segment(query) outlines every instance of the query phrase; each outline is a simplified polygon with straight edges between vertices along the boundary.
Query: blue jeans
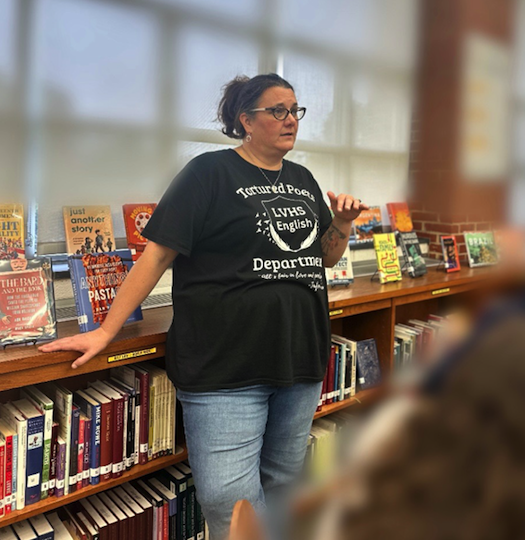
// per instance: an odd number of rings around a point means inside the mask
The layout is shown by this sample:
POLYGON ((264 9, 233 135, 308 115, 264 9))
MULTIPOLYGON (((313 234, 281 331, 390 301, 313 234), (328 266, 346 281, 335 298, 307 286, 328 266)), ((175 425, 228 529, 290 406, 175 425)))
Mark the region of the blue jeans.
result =
POLYGON ((302 467, 312 421, 319 399, 322 383, 312 383, 281 387, 259 385, 236 389, 207 392, 188 392, 177 390, 177 396, 182 405, 185 431, 190 463, 193 473, 197 496, 210 530, 211 540, 222 540, 228 534, 232 511, 237 499, 247 499, 261 516, 267 517, 268 533, 272 539, 281 540, 286 524, 288 493, 302 467))

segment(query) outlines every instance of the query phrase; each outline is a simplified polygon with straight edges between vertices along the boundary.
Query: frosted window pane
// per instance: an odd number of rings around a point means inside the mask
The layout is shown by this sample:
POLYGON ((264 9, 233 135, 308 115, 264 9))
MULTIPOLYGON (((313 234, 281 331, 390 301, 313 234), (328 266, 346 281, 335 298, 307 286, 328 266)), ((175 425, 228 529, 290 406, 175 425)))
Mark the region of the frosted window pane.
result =
POLYGON ((336 179, 335 170, 335 159, 333 155, 314 152, 296 151, 292 151, 284 158, 302 165, 310 171, 318 183, 324 196, 325 201, 328 201, 326 194, 327 190, 335 191, 339 190, 336 179))
POLYGON ((262 14, 262 9, 265 3, 265 0, 170 0, 157 0, 161 3, 187 7, 217 15, 220 18, 226 18, 229 20, 233 19, 245 22, 259 20, 262 14))
POLYGON ((328 142, 335 140, 335 119, 337 112, 334 107, 334 70, 324 63, 304 56, 293 54, 284 54, 283 75, 294 87, 299 105, 307 107, 306 115, 299 123, 298 139, 328 142))
POLYGON ((23 202, 23 196, 22 179, 23 177, 23 141, 22 130, 17 122, 0 122, 0 192, 2 200, 23 202))
POLYGON ((406 157, 394 158, 385 158, 362 156, 355 156, 349 159, 348 176, 351 193, 368 205, 384 205, 388 202, 405 201, 407 197, 408 161, 406 157))
POLYGON ((514 158, 517 165, 521 167, 525 167, 525 106, 516 111, 514 123, 514 158))
POLYGON ((508 210, 509 224, 518 226, 525 227, 525 214, 523 210, 525 203, 525 176, 522 175, 509 183, 509 206, 508 210))
POLYGON ((137 122, 150 122, 157 119, 157 84, 158 34, 157 19, 149 12, 119 3, 114 5, 95 1, 40 0, 39 23, 41 48, 42 75, 45 88, 45 102, 48 113, 69 114, 81 117, 137 122))
POLYGON ((178 170, 182 169, 186 164, 194 158, 204 153, 227 149, 230 148, 234 148, 239 145, 234 143, 230 145, 208 143, 192 142, 181 142, 177 145, 176 154, 176 159, 178 170))
POLYGON ((359 148, 375 150, 408 152, 409 146, 410 112, 410 96, 408 82, 404 80, 369 76, 361 76, 353 80, 351 92, 351 116, 348 123, 350 135, 350 143, 359 148))
POLYGON ((234 37, 228 34, 190 27, 185 29, 181 32, 177 41, 176 48, 180 73, 175 82, 178 95, 178 103, 176 120, 185 126, 206 129, 220 129, 220 124, 216 122, 217 110, 221 95, 221 88, 237 75, 246 75, 252 77, 258 73, 258 47, 252 42, 234 37))
POLYGON ((515 41, 515 60, 516 78, 515 83, 517 95, 525 99, 525 1, 519 0, 516 4, 516 24, 514 37, 515 41))
POLYGON ((0 111, 11 109, 13 106, 12 100, 14 96, 15 62, 15 49, 16 9, 16 0, 1 0, 0 3, 0 111))
POLYGON ((159 170, 159 153, 157 138, 147 135, 89 130, 70 131, 48 130, 45 137, 45 158, 42 174, 42 188, 39 200, 39 242, 59 241, 64 239, 61 209, 63 205, 108 204, 112 206, 116 237, 124 237, 123 221, 121 215, 121 205, 125 203, 138 202, 154 202, 159 199, 171 179, 159 170))

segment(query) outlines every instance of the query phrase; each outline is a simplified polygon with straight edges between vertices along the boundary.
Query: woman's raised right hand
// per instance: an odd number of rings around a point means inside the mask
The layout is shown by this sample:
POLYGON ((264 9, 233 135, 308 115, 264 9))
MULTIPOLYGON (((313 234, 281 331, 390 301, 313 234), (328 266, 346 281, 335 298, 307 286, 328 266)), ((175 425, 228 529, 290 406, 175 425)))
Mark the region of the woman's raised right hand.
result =
POLYGON ((39 350, 46 353, 60 351, 76 351, 84 353, 74 361, 71 367, 75 369, 86 363, 104 349, 106 348, 113 338, 113 337, 101 327, 93 331, 59 339, 49 343, 40 346, 39 350))

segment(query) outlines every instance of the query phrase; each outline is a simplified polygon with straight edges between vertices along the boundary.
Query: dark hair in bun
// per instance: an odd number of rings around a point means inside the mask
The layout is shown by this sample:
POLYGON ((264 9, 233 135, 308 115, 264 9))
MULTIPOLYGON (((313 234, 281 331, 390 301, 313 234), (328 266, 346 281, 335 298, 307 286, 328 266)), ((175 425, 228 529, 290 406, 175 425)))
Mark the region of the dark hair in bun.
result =
POLYGON ((218 119, 223 124, 222 132, 230 138, 238 139, 242 139, 246 136, 246 132, 239 118, 242 112, 248 113, 251 109, 257 108, 259 100, 262 95, 268 88, 277 87, 285 88, 294 91, 292 85, 275 73, 266 74, 258 75, 252 78, 245 76, 237 76, 223 87, 223 93, 218 110, 218 119))

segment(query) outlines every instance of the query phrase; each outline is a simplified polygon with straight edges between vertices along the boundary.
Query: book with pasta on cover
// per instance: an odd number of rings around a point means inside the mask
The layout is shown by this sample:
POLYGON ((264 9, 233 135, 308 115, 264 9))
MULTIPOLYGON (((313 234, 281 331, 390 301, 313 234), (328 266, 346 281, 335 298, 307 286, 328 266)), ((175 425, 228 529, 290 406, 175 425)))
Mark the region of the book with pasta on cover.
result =
MULTIPOLYGON (((133 266, 131 251, 127 249, 105 253, 90 253, 82 255, 70 255, 68 259, 80 330, 82 332, 90 331, 99 327, 105 319, 118 290, 133 266)), ((142 320, 142 314, 140 306, 130 315, 126 322, 142 320)))

